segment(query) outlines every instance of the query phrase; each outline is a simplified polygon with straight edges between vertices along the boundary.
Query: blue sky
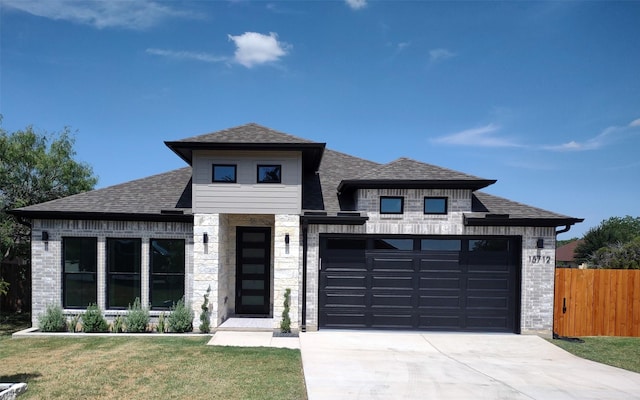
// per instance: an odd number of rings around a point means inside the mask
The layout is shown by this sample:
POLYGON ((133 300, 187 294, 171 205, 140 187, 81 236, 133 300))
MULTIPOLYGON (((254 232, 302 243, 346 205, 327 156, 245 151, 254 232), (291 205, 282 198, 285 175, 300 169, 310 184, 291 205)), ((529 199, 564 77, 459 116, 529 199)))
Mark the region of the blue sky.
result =
POLYGON ((509 2, 350 1, 62 1, 0 0, 0 110, 3 128, 10 132, 32 124, 37 130, 55 132, 68 125, 76 134, 77 158, 92 165, 103 187, 185 166, 163 143, 251 122, 327 144, 329 148, 384 163, 403 156, 499 181, 486 192, 586 220, 559 238, 578 236, 610 216, 639 215, 640 181, 640 1, 509 2))

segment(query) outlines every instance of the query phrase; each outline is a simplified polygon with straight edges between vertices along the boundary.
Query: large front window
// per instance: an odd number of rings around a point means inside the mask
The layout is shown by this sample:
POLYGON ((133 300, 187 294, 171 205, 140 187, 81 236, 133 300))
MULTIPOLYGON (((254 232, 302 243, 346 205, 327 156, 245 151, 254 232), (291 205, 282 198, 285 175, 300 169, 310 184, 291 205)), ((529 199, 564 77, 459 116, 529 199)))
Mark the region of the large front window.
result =
POLYGON ((141 296, 141 239, 122 239, 108 238, 106 243, 107 245, 107 308, 112 309, 123 309, 134 303, 135 298, 141 296))
POLYGON ((169 309, 173 304, 178 302, 184 295, 185 271, 185 241, 176 239, 152 239, 150 242, 150 260, 151 264, 150 279, 150 300, 152 309, 169 309))
POLYGON ((63 239, 63 308, 86 308, 89 304, 97 302, 97 276, 96 272, 97 260, 97 238, 74 238, 68 237, 63 239))

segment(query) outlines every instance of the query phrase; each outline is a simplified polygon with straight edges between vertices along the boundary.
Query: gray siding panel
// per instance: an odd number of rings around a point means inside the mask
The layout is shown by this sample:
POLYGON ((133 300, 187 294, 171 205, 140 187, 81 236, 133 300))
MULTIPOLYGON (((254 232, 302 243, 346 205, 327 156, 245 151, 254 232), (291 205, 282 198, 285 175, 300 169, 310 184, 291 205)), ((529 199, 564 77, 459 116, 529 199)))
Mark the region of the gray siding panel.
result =
POLYGON ((275 214, 297 214, 301 213, 302 191, 302 161, 300 152, 237 152, 232 155, 228 152, 208 151, 194 152, 193 207, 194 213, 275 214), (256 184, 257 168, 258 164, 277 164, 282 165, 282 184, 256 184), (237 164, 237 182, 228 184, 211 182, 213 164, 237 164))

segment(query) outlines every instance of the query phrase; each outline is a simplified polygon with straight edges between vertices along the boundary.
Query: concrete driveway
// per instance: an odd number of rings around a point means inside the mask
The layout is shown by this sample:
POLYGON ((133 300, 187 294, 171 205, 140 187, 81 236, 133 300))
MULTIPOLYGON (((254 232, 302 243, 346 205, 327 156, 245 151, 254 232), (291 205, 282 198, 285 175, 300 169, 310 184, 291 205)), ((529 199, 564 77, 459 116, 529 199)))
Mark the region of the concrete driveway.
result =
POLYGON ((544 400, 565 399, 640 399, 640 374, 635 373, 578 358, 536 336, 492 334, 420 333, 331 331, 301 333, 300 340, 304 370, 309 400, 336 399, 536 399, 544 400))

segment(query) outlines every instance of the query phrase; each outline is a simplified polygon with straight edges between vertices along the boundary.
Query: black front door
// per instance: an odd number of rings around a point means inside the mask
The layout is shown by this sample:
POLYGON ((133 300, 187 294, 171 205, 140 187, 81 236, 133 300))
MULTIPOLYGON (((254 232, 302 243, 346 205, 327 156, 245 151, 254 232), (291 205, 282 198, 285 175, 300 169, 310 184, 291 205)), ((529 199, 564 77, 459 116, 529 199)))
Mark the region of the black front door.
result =
POLYGON ((271 227, 237 227, 236 252, 236 314, 269 314, 270 304, 270 263, 271 227))

